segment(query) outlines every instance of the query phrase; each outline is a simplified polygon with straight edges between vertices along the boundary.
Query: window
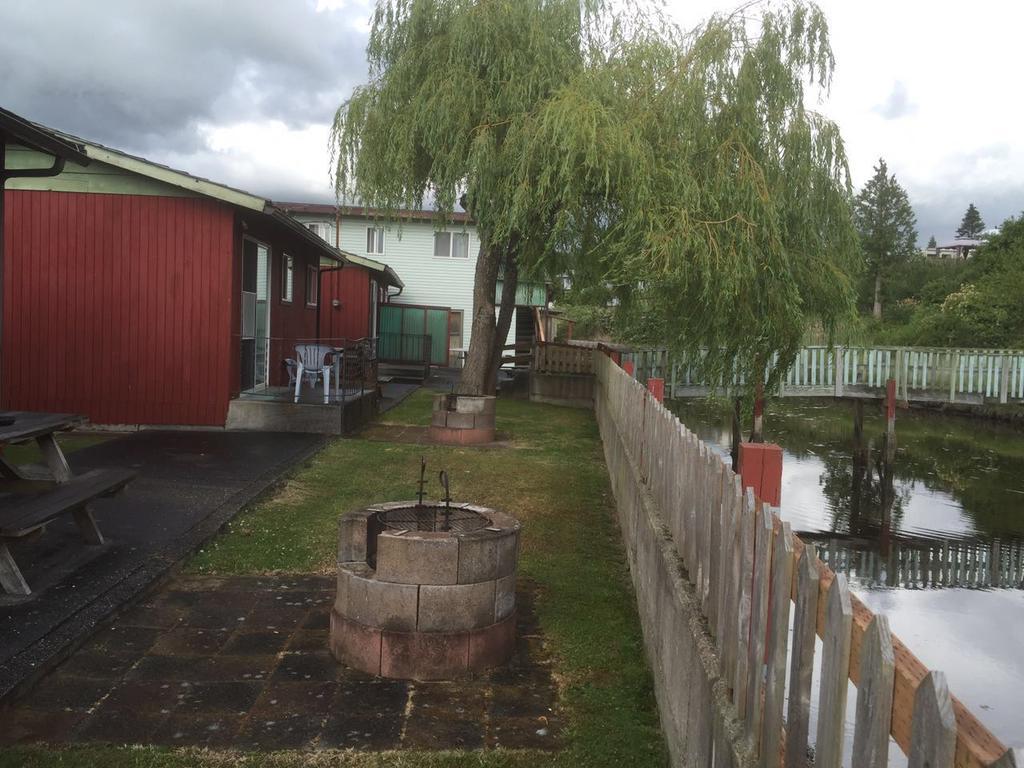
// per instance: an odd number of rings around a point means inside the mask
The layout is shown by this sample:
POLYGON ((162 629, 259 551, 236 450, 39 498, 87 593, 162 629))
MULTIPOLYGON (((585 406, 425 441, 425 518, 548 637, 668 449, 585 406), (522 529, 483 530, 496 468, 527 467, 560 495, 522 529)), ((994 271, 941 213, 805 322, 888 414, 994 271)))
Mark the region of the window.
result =
POLYGON ((435 232, 434 252, 434 256, 438 258, 457 258, 464 259, 469 257, 469 235, 465 232, 458 233, 444 232, 435 232))
POLYGON ((312 223, 308 223, 307 228, 322 239, 326 241, 330 242, 330 225, 322 222, 316 222, 312 223))
POLYGON ((293 300, 294 278, 294 260, 292 256, 286 254, 283 256, 282 267, 281 294, 281 302, 290 304, 293 300))
POLYGON ((308 266, 306 274, 306 306, 316 306, 318 302, 318 268, 314 266, 308 266))
POLYGON ((366 250, 368 254, 384 254, 384 239, 385 235, 383 227, 367 227, 367 243, 366 250))

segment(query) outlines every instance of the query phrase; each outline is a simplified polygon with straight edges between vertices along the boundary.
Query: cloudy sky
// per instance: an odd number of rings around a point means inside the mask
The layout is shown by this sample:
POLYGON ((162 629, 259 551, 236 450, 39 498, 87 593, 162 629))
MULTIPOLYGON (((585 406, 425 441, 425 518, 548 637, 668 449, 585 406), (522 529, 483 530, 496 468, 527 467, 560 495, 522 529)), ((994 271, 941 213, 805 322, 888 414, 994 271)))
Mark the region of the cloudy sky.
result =
MULTIPOLYGON (((5 0, 0 5, 1 105, 45 124, 279 200, 333 200, 328 174, 327 128, 339 103, 367 74, 364 54, 371 0, 167 0, 141 3, 134 0, 5 0)), ((975 0, 967 6, 931 0, 824 0, 821 4, 829 18, 837 64, 833 88, 815 106, 840 124, 848 146, 855 186, 862 186, 880 156, 908 190, 918 216, 920 240, 950 238, 969 202, 975 202, 989 226, 1024 210, 1024 142, 1015 141, 1024 125, 1024 104, 1019 97, 1020 29, 1024 28, 1024 4, 992 0, 975 0)), ((683 26, 693 26, 707 13, 736 7, 736 1, 687 0, 671 10, 683 26)))

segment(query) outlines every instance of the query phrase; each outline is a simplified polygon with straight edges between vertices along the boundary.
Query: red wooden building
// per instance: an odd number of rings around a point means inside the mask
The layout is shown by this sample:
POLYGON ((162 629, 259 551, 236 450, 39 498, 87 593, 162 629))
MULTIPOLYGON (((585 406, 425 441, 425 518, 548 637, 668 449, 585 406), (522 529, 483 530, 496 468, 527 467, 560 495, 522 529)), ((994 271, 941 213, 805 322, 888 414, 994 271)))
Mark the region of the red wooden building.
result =
MULTIPOLYGON (((0 408, 81 413, 98 424, 224 426, 232 398, 283 395, 289 379, 286 363, 297 343, 373 336, 372 305, 398 276, 380 264, 344 254, 263 198, 60 133, 80 147, 91 162, 48 178, 11 179, 4 194, 6 212, 0 408)), ((8 146, 5 159, 8 168, 50 167, 54 158, 24 147, 8 146)))
POLYGON ((320 334, 325 338, 360 339, 373 339, 377 337, 377 327, 380 305, 389 301, 389 287, 404 288, 402 281, 392 269, 383 263, 344 251, 346 263, 343 269, 324 269, 321 275, 322 299, 320 322, 320 334))

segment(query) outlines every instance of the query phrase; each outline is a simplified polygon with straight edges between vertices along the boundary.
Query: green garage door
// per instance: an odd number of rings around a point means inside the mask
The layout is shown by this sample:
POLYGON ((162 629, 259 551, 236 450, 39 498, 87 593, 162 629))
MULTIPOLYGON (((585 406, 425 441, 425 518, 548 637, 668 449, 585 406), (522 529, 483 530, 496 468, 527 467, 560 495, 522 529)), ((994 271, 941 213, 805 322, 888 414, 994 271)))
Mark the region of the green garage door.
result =
POLYGON ((448 360, 448 308, 390 304, 380 305, 378 351, 380 362, 405 363, 425 363, 428 344, 425 339, 429 338, 429 362, 434 365, 446 365, 448 360))
POLYGON ((427 334, 431 339, 431 363, 435 365, 447 366, 449 357, 449 309, 427 308, 426 313, 426 320, 427 334))

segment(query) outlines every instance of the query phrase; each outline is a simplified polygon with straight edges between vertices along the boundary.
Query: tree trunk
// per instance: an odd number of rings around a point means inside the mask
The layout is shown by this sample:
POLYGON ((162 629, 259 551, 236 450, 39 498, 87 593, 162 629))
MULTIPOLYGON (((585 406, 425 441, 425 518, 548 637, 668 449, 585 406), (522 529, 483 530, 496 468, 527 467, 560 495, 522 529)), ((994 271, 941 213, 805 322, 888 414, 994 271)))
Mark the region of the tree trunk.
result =
POLYGON ((490 243, 486 236, 481 235, 481 243, 475 270, 473 312, 470 343, 465 362, 456 390, 456 394, 473 395, 487 395, 489 386, 496 332, 495 296, 497 279, 504 248, 490 243))
MULTIPOLYGON (((752 443, 764 443, 763 426, 764 398, 764 384, 759 381, 755 388, 753 408, 753 423, 750 441, 752 443)), ((761 370, 764 370, 762 365, 761 370)))
POLYGON ((504 347, 511 324, 515 303, 518 281, 518 269, 514 246, 507 249, 504 257, 503 286, 494 341, 489 383, 489 394, 495 394, 497 387, 497 380, 504 351, 504 347))
POLYGON ((880 296, 882 279, 880 270, 875 273, 874 295, 873 315, 875 319, 881 319, 882 315, 882 309, 880 296))

